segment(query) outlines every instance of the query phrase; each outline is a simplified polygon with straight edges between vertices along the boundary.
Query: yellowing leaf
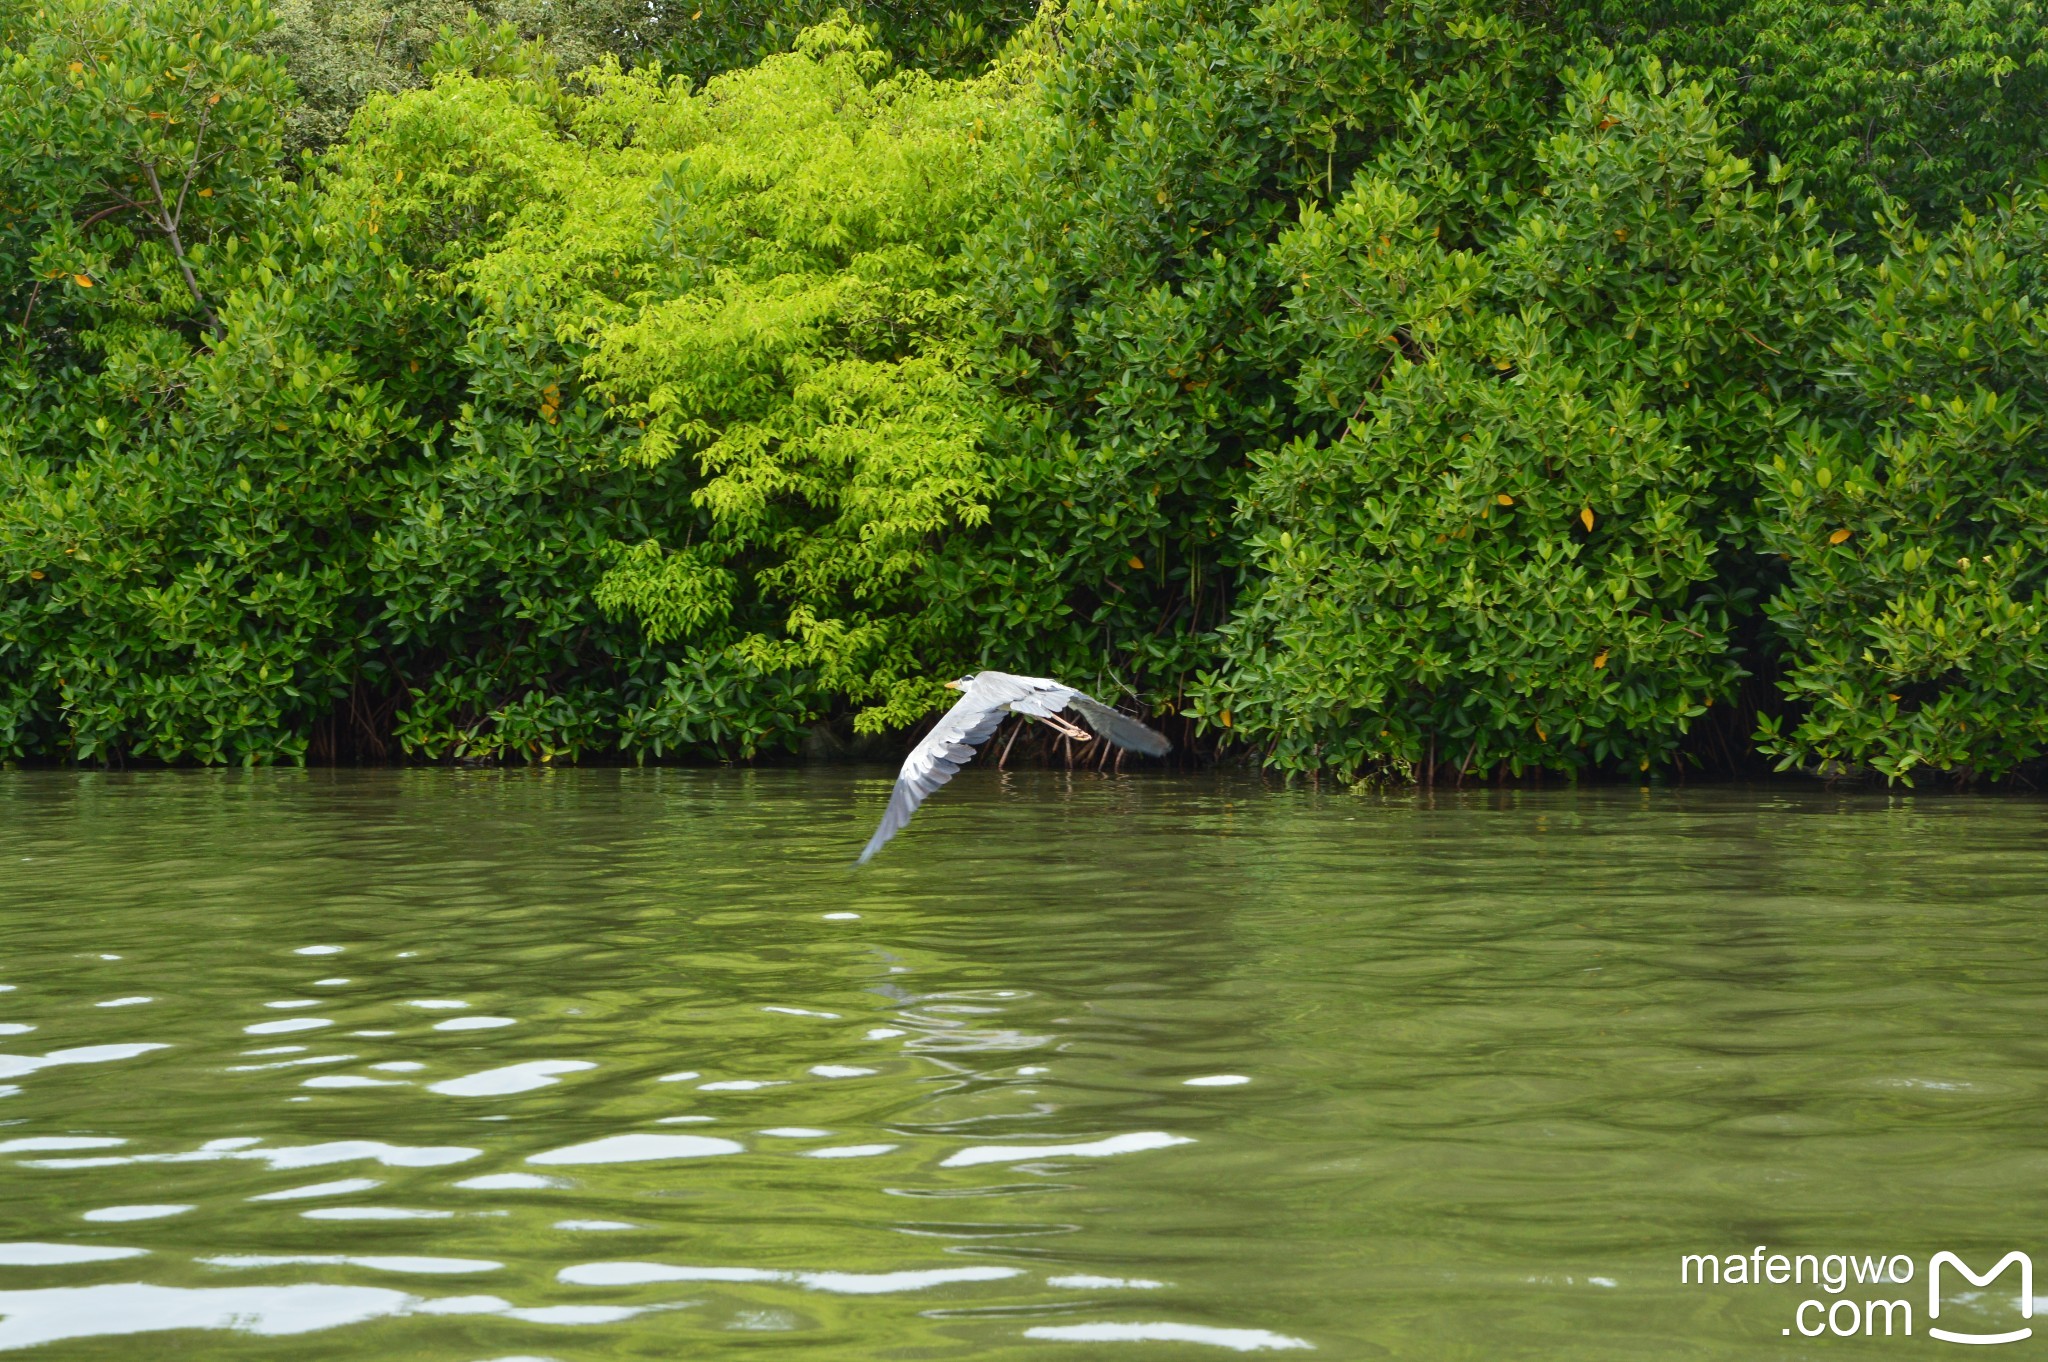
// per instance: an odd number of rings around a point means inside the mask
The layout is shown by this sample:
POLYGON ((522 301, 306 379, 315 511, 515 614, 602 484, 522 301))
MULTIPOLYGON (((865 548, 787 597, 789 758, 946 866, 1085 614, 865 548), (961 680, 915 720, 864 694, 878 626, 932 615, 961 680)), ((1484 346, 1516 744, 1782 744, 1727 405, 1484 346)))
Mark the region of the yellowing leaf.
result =
POLYGON ((1609 654, 1608 650, 1602 649, 1593 660, 1593 664, 1596 669, 1604 669, 1607 663, 1609 654))
POLYGON ((1226 709, 1220 712, 1219 718, 1222 726, 1228 728, 1232 726, 1233 722, 1232 712, 1226 709))
POLYGON ((199 198, 209 198, 213 197, 213 190, 210 188, 203 188, 197 192, 199 198))
POLYGON ((1130 567, 1135 570, 1143 570, 1145 565, 1140 557, 1134 555, 1128 561, 1130 567))
POLYGON ((1595 516, 1589 507, 1583 507, 1579 518, 1587 531, 1591 533, 1595 523, 1595 516))
POLYGON ((72 275, 74 281, 80 288, 90 288, 94 287, 93 279, 84 274, 80 273, 72 275))
POLYGON ((1829 537, 1829 545, 1839 545, 1850 539, 1853 532, 1847 528, 1841 528, 1834 531, 1829 537))
POLYGON ((39 570, 31 570, 28 575, 31 580, 39 581, 44 579, 45 574, 39 570))
POLYGON ((68 70, 73 74, 80 74, 83 70, 83 62, 76 60, 69 63, 68 70))
POLYGON ((1514 498, 1510 495, 1504 493, 1498 494, 1496 499, 1499 505, 1505 507, 1514 505, 1514 498))

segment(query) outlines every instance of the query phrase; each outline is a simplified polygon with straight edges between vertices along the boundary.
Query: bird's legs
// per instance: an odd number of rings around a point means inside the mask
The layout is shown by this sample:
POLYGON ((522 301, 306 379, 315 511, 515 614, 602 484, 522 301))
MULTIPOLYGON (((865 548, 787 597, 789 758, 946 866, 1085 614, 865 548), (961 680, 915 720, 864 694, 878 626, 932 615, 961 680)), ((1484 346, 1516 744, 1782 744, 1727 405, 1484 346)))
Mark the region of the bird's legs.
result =
POLYGON ((1077 726, 1050 715, 1038 716, 1046 723, 1065 736, 1076 741, 1087 742, 1092 741, 1094 735, 1077 726))

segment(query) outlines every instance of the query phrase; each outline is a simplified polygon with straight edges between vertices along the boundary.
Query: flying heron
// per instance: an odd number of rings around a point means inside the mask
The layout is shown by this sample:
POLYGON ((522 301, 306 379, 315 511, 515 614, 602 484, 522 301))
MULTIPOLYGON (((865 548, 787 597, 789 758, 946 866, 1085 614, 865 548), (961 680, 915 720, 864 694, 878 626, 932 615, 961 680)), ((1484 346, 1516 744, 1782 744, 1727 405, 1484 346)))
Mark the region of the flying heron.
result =
POLYGON ((864 864, 905 825, 922 802, 954 776, 1011 712, 1044 721, 1068 737, 1086 740, 1092 735, 1057 716, 1064 710, 1080 716, 1095 732, 1116 745, 1156 757, 1171 751, 1171 743, 1156 731, 1072 687, 1050 679, 1020 676, 994 671, 982 671, 945 684, 964 693, 905 760, 881 822, 858 861, 864 864))

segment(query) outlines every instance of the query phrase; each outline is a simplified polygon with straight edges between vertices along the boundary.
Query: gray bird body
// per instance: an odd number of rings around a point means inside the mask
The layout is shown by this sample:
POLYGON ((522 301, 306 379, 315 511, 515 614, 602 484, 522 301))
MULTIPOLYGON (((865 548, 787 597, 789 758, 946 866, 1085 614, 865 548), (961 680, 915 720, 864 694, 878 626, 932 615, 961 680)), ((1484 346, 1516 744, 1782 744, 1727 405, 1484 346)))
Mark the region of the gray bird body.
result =
POLYGON ((1067 711, 1077 715, 1095 732, 1118 746, 1157 756, 1171 751, 1169 740, 1146 725, 1073 688, 1052 680, 985 671, 949 684, 964 692, 905 760, 881 822, 858 860, 864 864, 909 821, 916 808, 974 758, 977 748, 993 734, 1008 714, 1022 714, 1071 728, 1055 716, 1067 711))

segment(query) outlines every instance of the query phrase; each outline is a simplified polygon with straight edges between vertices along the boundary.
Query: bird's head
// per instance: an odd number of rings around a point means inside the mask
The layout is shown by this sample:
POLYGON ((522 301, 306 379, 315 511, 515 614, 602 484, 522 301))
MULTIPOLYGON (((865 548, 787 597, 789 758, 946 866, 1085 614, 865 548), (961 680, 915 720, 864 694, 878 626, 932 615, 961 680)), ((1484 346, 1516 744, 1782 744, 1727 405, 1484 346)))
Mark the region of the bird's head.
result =
POLYGON ((949 688, 965 692, 976 677, 972 674, 944 683, 949 688))

